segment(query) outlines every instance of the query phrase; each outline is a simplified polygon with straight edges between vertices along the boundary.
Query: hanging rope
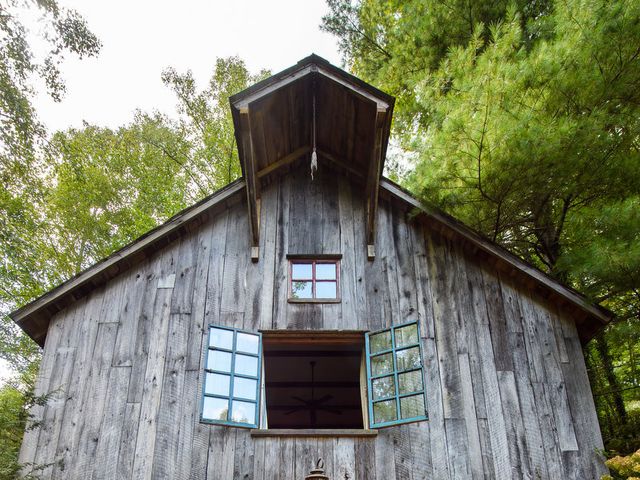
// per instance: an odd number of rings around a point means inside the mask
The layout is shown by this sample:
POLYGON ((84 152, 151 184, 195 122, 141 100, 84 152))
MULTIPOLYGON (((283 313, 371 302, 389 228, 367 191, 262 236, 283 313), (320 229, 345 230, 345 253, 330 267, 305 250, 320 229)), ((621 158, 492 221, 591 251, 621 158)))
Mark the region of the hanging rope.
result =
POLYGON ((316 146, 316 105, 315 90, 313 96, 313 100, 312 104, 313 110, 313 149, 311 157, 310 171, 312 182, 314 178, 314 171, 317 171, 318 167, 317 159, 316 146))

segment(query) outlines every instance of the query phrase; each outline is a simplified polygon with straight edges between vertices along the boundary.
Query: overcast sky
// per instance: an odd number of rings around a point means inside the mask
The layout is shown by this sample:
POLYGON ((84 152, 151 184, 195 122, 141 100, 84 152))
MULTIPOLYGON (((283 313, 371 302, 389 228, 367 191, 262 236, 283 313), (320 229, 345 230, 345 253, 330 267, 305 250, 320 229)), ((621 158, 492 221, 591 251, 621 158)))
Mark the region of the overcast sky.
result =
MULTIPOLYGON (((98 58, 79 60, 71 57, 61 66, 68 91, 61 103, 53 102, 47 95, 39 95, 34 103, 40 118, 51 131, 82 126, 83 121, 103 126, 116 127, 130 122, 136 109, 151 111, 155 109, 175 116, 175 97, 161 82, 160 76, 163 69, 171 66, 180 71, 192 70, 201 87, 210 78, 216 58, 236 55, 243 59, 252 73, 264 68, 276 73, 314 52, 339 66, 340 60, 335 39, 319 29, 321 18, 328 10, 323 0, 186 0, 169 2, 164 0, 57 0, 61 6, 76 9, 87 21, 90 28, 100 39, 103 46, 98 58)), ((8 374, 6 367, 0 360, 0 380, 8 374)))
POLYGON ((129 122, 136 107, 148 112, 154 109, 171 114, 175 114, 175 97, 161 82, 160 76, 163 69, 170 66, 180 71, 192 70, 200 85, 204 85, 211 75, 216 58, 236 55, 243 59, 253 73, 265 67, 276 73, 313 52, 338 65, 340 61, 335 38, 319 29, 321 18, 328 10, 323 0, 208 0, 187 0, 170 2, 163 0, 112 0, 106 1, 58 0, 62 6, 76 9, 87 21, 90 28, 102 41, 103 46, 98 58, 80 60, 69 58, 62 67, 68 91, 62 103, 55 103, 44 95, 38 96, 37 107, 40 117, 51 130, 83 125, 82 121, 113 127, 129 122))

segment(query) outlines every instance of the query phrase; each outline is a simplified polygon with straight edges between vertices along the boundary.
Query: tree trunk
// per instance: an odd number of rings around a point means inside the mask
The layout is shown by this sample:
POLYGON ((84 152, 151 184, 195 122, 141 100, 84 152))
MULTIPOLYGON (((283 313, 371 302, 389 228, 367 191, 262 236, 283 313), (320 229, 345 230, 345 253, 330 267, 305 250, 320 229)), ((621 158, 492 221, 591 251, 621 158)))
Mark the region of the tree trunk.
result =
POLYGON ((613 402, 614 408, 620 424, 627 424, 627 414, 619 382, 613 368, 613 364, 609 349, 608 343, 603 330, 594 337, 596 349, 599 354, 604 374, 609 386, 611 398, 613 402))

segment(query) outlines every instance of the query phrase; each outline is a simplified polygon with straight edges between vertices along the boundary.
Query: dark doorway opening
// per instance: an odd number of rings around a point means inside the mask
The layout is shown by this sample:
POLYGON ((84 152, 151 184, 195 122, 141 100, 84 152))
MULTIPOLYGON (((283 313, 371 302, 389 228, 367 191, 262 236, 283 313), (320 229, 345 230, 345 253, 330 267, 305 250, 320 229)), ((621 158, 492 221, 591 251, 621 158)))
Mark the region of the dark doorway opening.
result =
POLYGON ((307 332, 303 334, 263 334, 263 342, 267 422, 270 429, 363 429, 362 392, 361 378, 363 363, 363 334, 342 334, 322 332, 307 332))

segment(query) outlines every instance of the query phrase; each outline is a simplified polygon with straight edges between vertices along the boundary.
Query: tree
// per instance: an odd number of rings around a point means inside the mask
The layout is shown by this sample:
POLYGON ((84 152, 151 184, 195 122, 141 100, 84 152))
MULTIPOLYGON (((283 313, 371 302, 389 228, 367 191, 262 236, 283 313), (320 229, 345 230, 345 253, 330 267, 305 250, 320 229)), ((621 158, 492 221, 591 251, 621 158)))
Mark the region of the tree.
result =
MULTIPOLYGON (((0 250, 3 260, 0 266, 0 305, 3 315, 33 299, 130 242, 181 210, 238 177, 240 173, 228 100, 229 95, 243 89, 258 78, 249 74, 243 62, 236 58, 218 60, 207 90, 199 92, 190 73, 179 74, 169 68, 162 76, 177 95, 182 117, 176 121, 159 114, 138 113, 132 123, 115 130, 90 125, 54 134, 47 141, 47 148, 39 151, 37 159, 42 168, 35 175, 37 181, 29 187, 32 193, 25 198, 7 194, 3 227, 0 231, 0 250)), ((37 349, 5 316, 0 329, 1 355, 20 371, 37 358, 37 349)), ((12 185, 30 182, 25 172, 12 178, 12 185)))
POLYGON ((28 291, 21 291, 32 298, 40 292, 38 272, 42 271, 45 261, 30 254, 31 240, 43 233, 39 226, 41 217, 38 206, 42 199, 42 177, 47 167, 38 157, 47 143, 46 131, 37 118, 31 103, 37 82, 43 83, 49 94, 56 100, 61 100, 65 89, 59 66, 68 52, 80 57, 95 56, 100 50, 100 41, 89 30, 84 20, 75 11, 61 8, 55 0, 37 1, 4 0, 0 4, 0 136, 0 250, 3 256, 0 265, 0 349, 3 358, 21 372, 37 358, 37 349, 22 337, 15 339, 15 329, 4 316, 15 305, 13 293, 24 287, 17 279, 32 276, 28 291), (38 36, 30 35, 24 19, 38 14, 38 36), (39 43, 38 50, 31 44, 33 40, 39 43), (43 55, 35 54, 44 48, 47 52, 43 55))
MULTIPOLYGON (((163 75, 163 80, 177 95, 182 118, 175 120, 159 114, 138 112, 130 124, 114 129, 90 125, 46 136, 46 148, 33 149, 31 159, 38 168, 18 168, 7 176, 10 188, 0 193, 3 211, 0 217, 0 310, 0 355, 19 372, 30 372, 30 382, 21 381, 19 390, 0 391, 16 408, 28 401, 38 366, 39 348, 6 316, 11 310, 30 301, 150 230, 184 208, 240 176, 228 97, 256 81, 258 77, 250 75, 242 61, 236 58, 219 59, 207 89, 199 92, 191 73, 180 74, 169 68, 163 75)), ((7 447, 7 458, 0 458, 0 472, 4 465, 10 470, 17 465, 17 452, 25 420, 17 414, 23 411, 7 407, 6 427, 14 443, 7 447)))
POLYGON ((242 60, 236 57, 217 59, 215 68, 207 88, 198 92, 191 72, 180 74, 172 68, 166 69, 162 75, 163 82, 177 95, 179 111, 182 116, 178 123, 180 135, 190 146, 189 155, 182 158, 186 168, 191 172, 194 184, 201 194, 209 193, 238 178, 241 174, 229 101, 230 96, 269 76, 269 71, 263 70, 256 75, 251 75, 242 60))
POLYGON ((640 198, 640 92, 637 87, 640 76, 640 6, 630 1, 577 0, 506 4, 491 2, 385 2, 373 0, 355 4, 348 1, 330 1, 331 14, 324 19, 324 28, 339 35, 345 59, 358 74, 399 96, 399 120, 393 128, 403 147, 417 158, 405 183, 425 201, 441 207, 530 262, 613 309, 621 320, 590 350, 591 368, 599 370, 594 387, 598 404, 603 391, 612 401, 615 425, 625 421, 625 400, 639 399, 637 368, 638 345, 626 346, 614 332, 622 328, 640 333, 640 266, 637 205, 640 198), (623 357, 636 364, 619 364, 623 357))

